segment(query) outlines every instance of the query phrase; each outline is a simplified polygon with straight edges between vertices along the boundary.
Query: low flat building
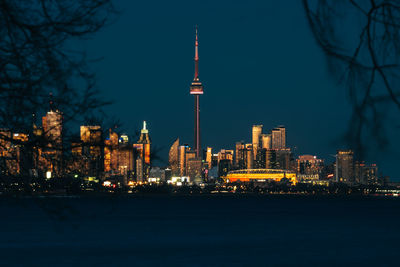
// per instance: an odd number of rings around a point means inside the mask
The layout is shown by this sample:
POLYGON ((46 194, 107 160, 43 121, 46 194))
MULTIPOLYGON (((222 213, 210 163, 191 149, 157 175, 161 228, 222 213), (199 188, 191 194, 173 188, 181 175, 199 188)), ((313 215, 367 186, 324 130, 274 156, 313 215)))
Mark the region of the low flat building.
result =
POLYGON ((242 170, 237 170, 231 171, 227 174, 225 178, 224 178, 226 182, 238 182, 236 181, 245 182, 255 181, 260 182, 265 182, 272 181, 279 182, 283 179, 287 179, 293 184, 297 184, 297 177, 295 172, 287 170, 275 169, 244 169, 242 170))

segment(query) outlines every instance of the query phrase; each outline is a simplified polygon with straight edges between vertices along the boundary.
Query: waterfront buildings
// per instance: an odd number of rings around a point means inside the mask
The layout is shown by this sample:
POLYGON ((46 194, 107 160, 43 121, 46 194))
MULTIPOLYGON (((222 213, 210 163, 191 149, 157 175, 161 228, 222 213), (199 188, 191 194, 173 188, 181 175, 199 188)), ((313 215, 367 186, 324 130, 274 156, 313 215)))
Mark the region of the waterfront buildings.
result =
POLYGON ((290 149, 286 147, 286 128, 282 126, 275 128, 269 133, 263 133, 263 125, 252 125, 252 144, 246 144, 242 141, 235 143, 235 154, 234 165, 236 169, 261 169, 265 168, 270 169, 284 169, 288 170, 292 168, 291 164, 292 160, 292 153, 290 149))
POLYGON ((202 168, 203 164, 202 159, 196 156, 196 152, 191 149, 188 145, 179 145, 179 138, 177 138, 171 147, 169 153, 169 164, 171 171, 171 175, 174 177, 184 177, 189 176, 191 181, 199 181, 202 177, 202 168))

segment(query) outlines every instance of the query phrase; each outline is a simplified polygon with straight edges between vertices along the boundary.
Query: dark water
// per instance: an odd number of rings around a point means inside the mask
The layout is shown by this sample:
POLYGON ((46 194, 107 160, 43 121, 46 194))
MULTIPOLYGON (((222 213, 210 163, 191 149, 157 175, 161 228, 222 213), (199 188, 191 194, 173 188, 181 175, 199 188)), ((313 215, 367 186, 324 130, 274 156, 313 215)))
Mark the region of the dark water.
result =
POLYGON ((84 266, 166 266, 215 266, 318 265, 400 265, 400 199, 341 197, 257 196, 148 196, 136 197, 32 198, 14 199, 0 198, 0 265, 69 266, 73 265, 84 266))

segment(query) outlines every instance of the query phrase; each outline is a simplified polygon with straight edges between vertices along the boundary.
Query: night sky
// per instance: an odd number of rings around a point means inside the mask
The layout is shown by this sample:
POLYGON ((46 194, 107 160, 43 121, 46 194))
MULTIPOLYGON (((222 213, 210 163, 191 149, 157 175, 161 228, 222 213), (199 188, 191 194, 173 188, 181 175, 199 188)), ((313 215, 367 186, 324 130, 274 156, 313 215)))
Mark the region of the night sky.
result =
MULTIPOLYGON (((332 78, 328 70, 325 57, 312 36, 300 1, 160 1, 115 1, 116 8, 122 12, 116 21, 82 44, 90 58, 104 58, 99 62, 93 63, 92 68, 97 74, 99 88, 106 99, 114 100, 114 104, 106 108, 108 114, 117 116, 124 124, 123 129, 128 133, 140 129, 143 120, 147 121, 153 145, 162 148, 161 155, 167 163, 169 147, 178 136, 182 142, 193 146, 193 96, 188 94, 194 71, 194 40, 195 24, 199 27, 200 78, 204 86, 204 94, 201 98, 202 147, 212 146, 215 152, 222 148, 233 149, 235 141, 251 142, 251 125, 264 124, 264 133, 279 125, 285 125, 287 129, 287 143, 298 154, 313 154, 332 162, 337 148, 345 148, 340 138, 346 129, 351 109, 345 89, 332 78)), ((395 179, 395 172, 393 155, 382 154, 375 157, 381 171, 395 179)))

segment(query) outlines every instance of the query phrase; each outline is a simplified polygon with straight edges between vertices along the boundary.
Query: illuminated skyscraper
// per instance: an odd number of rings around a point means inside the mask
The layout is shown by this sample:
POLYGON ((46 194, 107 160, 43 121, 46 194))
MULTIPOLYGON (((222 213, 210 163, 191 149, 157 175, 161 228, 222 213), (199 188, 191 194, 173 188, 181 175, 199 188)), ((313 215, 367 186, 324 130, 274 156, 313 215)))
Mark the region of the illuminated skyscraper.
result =
POLYGON ((246 166, 245 164, 246 169, 253 169, 254 167, 254 157, 253 148, 252 144, 246 144, 245 147, 245 160, 246 166))
POLYGON ((335 177, 335 181, 338 182, 350 183, 354 182, 354 154, 352 150, 338 150, 336 156, 335 177))
POLYGON ((82 170, 85 175, 98 177, 103 170, 104 164, 103 136, 101 126, 80 126, 80 135, 82 152, 83 159, 87 162, 85 170, 82 170))
POLYGON ((226 176, 227 173, 232 169, 233 163, 233 159, 234 151, 232 150, 221 149, 221 150, 218 154, 218 175, 219 177, 226 176))
POLYGON ((280 149, 276 150, 276 156, 277 168, 287 170, 289 170, 291 166, 292 154, 291 150, 288 148, 284 148, 286 149, 280 149))
POLYGON ((235 151, 236 155, 235 160, 235 164, 237 169, 252 169, 254 166, 254 158, 253 145, 251 144, 246 144, 242 141, 236 143, 235 151))
POLYGON ((118 139, 118 134, 109 129, 109 137, 105 139, 104 152, 104 171, 107 172, 112 172, 116 173, 118 169, 118 150, 119 146, 118 139))
POLYGON ((143 124, 143 129, 141 130, 141 134, 139 140, 138 139, 138 144, 142 144, 144 145, 143 154, 144 159, 144 163, 149 165, 150 163, 150 148, 151 142, 148 131, 146 121, 144 121, 143 124))
POLYGON ((54 107, 52 99, 52 95, 50 95, 50 111, 48 111, 46 115, 42 117, 43 133, 45 137, 47 142, 46 146, 43 150, 39 152, 40 156, 38 158, 40 162, 39 164, 43 172, 51 172, 50 177, 58 176, 61 174, 62 166, 62 134, 63 130, 62 127, 63 117, 61 112, 54 107))
POLYGON ((150 156, 151 142, 149 135, 149 130, 148 132, 146 121, 144 121, 143 124, 143 129, 141 130, 141 134, 138 141, 134 146, 137 150, 137 154, 138 156, 136 162, 136 166, 137 180, 140 181, 144 181, 147 177, 149 173, 151 160, 150 156))
POLYGON ((277 154, 275 149, 265 149, 262 151, 265 151, 265 168, 270 169, 277 169, 278 167, 277 158, 277 154))
POLYGON ((171 170, 172 176, 178 176, 179 174, 179 138, 177 138, 171 147, 169 153, 169 163, 171 170))
POLYGON ((207 147, 206 156, 206 161, 208 165, 208 169, 211 169, 213 167, 212 164, 212 149, 211 147, 207 147))
POLYGON ((190 151, 190 147, 187 145, 180 145, 178 149, 179 169, 179 176, 186 176, 186 162, 187 152, 190 151))
POLYGON ((244 169, 245 167, 245 145, 243 141, 239 141, 241 142, 236 142, 235 147, 235 168, 240 169, 244 169))
POLYGON ((257 154, 258 151, 261 146, 260 142, 260 138, 262 133, 262 129, 263 125, 253 125, 252 130, 252 142, 253 148, 254 158, 256 158, 257 154))
POLYGON ((190 94, 194 95, 194 101, 195 99, 194 108, 194 148, 196 155, 197 158, 200 158, 201 152, 200 128, 200 101, 199 97, 203 94, 203 86, 199 79, 199 71, 198 65, 199 61, 198 48, 198 39, 197 26, 196 28, 195 51, 195 55, 194 59, 195 65, 195 72, 193 82, 191 83, 190 90, 190 94))
POLYGON ((202 161, 201 159, 196 157, 194 151, 193 153, 193 157, 190 157, 191 153, 188 154, 189 158, 187 160, 187 176, 191 177, 190 178, 190 181, 197 182, 195 183, 201 182, 202 178, 202 161))
POLYGON ((285 127, 281 126, 278 127, 272 130, 271 137, 271 148, 274 149, 285 149, 286 147, 286 131, 285 127))
MULTIPOLYGON (((189 168, 188 168, 191 161, 196 159, 196 152, 189 149, 191 148, 187 147, 186 146, 185 155, 185 176, 189 176, 189 168)), ((191 172, 194 173, 195 173, 194 167, 195 167, 197 163, 193 165, 192 164, 191 172)))
POLYGON ((57 147, 61 145, 62 143, 62 113, 57 110, 50 110, 42 119, 43 130, 45 136, 49 142, 49 146, 52 147, 57 147))

